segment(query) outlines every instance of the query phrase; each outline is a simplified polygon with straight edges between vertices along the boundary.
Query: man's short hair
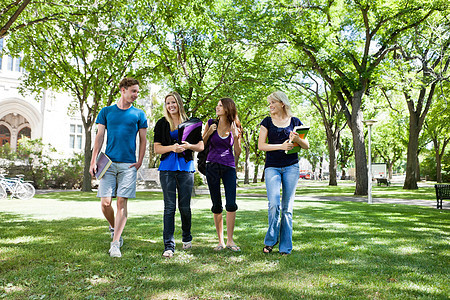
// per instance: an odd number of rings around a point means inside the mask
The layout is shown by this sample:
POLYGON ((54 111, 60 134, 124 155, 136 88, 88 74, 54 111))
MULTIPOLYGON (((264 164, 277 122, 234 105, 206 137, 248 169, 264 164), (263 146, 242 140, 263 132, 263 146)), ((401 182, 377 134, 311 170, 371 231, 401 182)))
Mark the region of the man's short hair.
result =
POLYGON ((139 85, 139 81, 136 79, 130 77, 126 77, 121 80, 119 85, 119 89, 123 88, 127 89, 132 86, 135 85, 139 85))

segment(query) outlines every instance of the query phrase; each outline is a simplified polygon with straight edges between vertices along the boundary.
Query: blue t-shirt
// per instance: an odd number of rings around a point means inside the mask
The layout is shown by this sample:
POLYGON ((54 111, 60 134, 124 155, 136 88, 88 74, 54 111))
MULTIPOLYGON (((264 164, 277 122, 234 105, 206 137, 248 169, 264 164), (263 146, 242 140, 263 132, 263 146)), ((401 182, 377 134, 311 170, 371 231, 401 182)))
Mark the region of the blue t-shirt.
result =
POLYGON ((143 110, 136 108, 132 106, 125 110, 120 109, 116 104, 114 105, 102 108, 96 120, 97 124, 105 125, 107 132, 106 154, 113 162, 132 163, 136 163, 136 136, 140 128, 148 128, 146 115, 143 110))
MULTIPOLYGON (((186 162, 185 158, 178 155, 178 153, 173 152, 169 152, 167 157, 165 157, 162 161, 161 159, 160 165, 158 169, 160 171, 178 171, 195 172, 194 161, 192 160, 186 162)), ((173 140, 177 140, 178 143, 178 129, 175 130, 170 132, 170 135, 173 140)))
MULTIPOLYGON (((268 144, 281 144, 288 140, 291 131, 293 131, 294 127, 297 126, 304 125, 299 119, 295 117, 291 117, 291 122, 287 127, 281 128, 274 125, 272 121, 271 117, 267 117, 259 124, 265 127, 268 131, 268 144)), ((298 162, 298 153, 286 154, 284 150, 276 150, 274 151, 266 151, 266 159, 265 168, 270 167, 284 167, 292 165, 298 162)))

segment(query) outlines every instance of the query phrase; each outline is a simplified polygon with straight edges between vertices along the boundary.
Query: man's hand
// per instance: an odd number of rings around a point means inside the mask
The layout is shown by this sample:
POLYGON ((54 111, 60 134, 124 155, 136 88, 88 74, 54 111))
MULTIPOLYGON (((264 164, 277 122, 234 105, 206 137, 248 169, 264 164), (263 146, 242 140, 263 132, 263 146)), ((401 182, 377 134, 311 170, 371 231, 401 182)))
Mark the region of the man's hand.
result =
POLYGON ((135 167, 137 171, 141 166, 142 164, 142 162, 137 162, 132 164, 131 164, 129 168, 135 167))
POLYGON ((94 163, 90 165, 89 172, 90 173, 92 177, 94 177, 96 172, 97 172, 97 165, 95 161, 94 163))

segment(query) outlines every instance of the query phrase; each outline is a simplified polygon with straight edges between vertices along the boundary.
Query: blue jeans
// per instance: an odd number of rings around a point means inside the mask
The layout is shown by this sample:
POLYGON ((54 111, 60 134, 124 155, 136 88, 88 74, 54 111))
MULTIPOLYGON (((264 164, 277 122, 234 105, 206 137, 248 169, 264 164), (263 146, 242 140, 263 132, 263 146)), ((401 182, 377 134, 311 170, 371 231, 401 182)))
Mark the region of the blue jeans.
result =
POLYGON ((291 253, 292 249, 292 233, 293 227, 292 223, 293 207, 295 196, 295 191, 299 176, 299 168, 298 163, 289 166, 280 168, 270 167, 266 168, 265 173, 265 178, 268 201, 268 229, 265 237, 264 244, 268 246, 274 246, 279 240, 279 252, 291 253), (282 189, 282 195, 280 198, 280 186, 282 189), (280 207, 281 209, 281 219, 280 216, 280 207))
POLYGON ((206 163, 206 176, 212 202, 212 206, 211 211, 216 214, 220 214, 223 210, 222 203, 220 187, 220 180, 221 178, 224 186, 225 193, 226 203, 225 207, 228 212, 235 212, 238 208, 236 202, 236 181, 237 177, 235 168, 216 163, 206 163))
POLYGON ((191 210, 190 205, 192 189, 194 184, 194 174, 190 172, 178 171, 160 171, 160 181, 163 192, 164 202, 164 213, 163 222, 164 224, 163 235, 165 250, 170 250, 175 251, 174 229, 175 223, 176 201, 176 194, 178 189, 178 205, 181 217, 182 231, 182 241, 187 242, 192 241, 191 228, 191 210))

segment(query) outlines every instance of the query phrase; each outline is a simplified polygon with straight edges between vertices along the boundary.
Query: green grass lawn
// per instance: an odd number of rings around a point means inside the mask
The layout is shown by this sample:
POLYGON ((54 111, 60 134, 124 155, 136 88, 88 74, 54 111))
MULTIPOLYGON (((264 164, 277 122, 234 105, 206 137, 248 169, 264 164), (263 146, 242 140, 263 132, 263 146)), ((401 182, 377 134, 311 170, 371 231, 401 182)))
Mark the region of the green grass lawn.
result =
MULTIPOLYGON (((326 182, 322 182, 306 180, 300 180, 297 189, 296 195, 301 196, 341 197, 350 197, 354 196, 355 189, 354 182, 349 181, 344 184, 341 183, 337 186, 329 186, 326 182)), ((416 190, 404 190, 401 185, 379 186, 374 185, 372 189, 373 198, 391 198, 400 199, 423 200, 431 200, 436 201, 436 196, 434 187, 421 187, 416 190)), ((39 199, 56 198, 62 201, 97 201, 96 192, 86 193, 75 191, 65 191, 63 192, 56 192, 36 195, 35 198, 39 199)), ((249 194, 258 194, 263 196, 267 193, 263 182, 257 184, 241 185, 237 192, 242 195, 249 194)), ((152 199, 163 199, 161 192, 137 191, 137 199, 141 200, 152 199)), ((206 186, 202 186, 198 189, 206 189, 206 186)))
MULTIPOLYGON (((0 213, 0 298, 15 299, 270 299, 417 299, 447 299, 450 294, 449 270, 450 266, 450 220, 448 211, 407 205, 371 204, 352 202, 319 202, 294 210, 294 248, 291 256, 283 257, 276 250, 270 255, 262 253, 267 217, 265 209, 253 211, 237 211, 235 238, 242 251, 237 254, 227 250, 215 253, 212 249, 217 243, 212 214, 207 210, 193 210, 193 250, 181 251, 181 233, 178 213, 176 229, 177 250, 173 259, 162 258, 162 214, 140 217, 130 216, 124 234, 123 258, 113 259, 108 256, 110 238, 105 220, 76 218, 52 221, 26 219, 18 215, 0 213)), ((96 201, 95 194, 71 193, 51 194, 63 200, 96 201)), ((323 193, 353 193, 353 189, 338 191, 339 187, 325 187, 315 193, 314 188, 302 186, 298 189, 312 194, 323 193)), ((382 189, 397 198, 401 196, 400 189, 391 187, 382 189)), ((150 200, 161 199, 160 193, 138 194, 150 200)), ((37 201, 50 195, 39 195, 37 201)))

